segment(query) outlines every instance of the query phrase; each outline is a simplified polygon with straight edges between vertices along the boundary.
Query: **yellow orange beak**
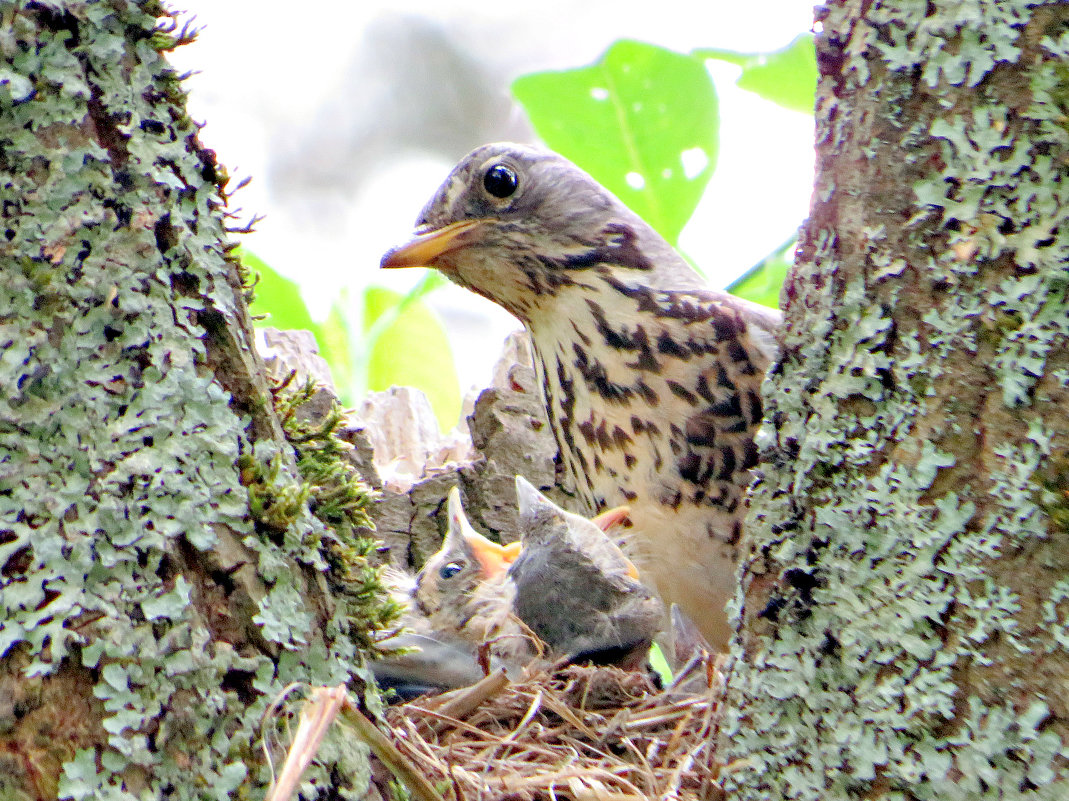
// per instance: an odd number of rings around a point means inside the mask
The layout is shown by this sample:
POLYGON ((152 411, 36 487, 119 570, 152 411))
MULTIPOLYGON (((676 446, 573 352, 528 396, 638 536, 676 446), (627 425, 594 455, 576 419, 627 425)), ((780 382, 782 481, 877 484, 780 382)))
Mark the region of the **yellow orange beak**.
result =
POLYGON ((518 547, 503 546, 494 542, 472 530, 464 533, 465 539, 479 563, 483 579, 493 578, 504 572, 515 559, 519 551, 518 547))
POLYGON ((521 552, 522 545, 521 541, 517 540, 502 547, 502 552, 504 557, 504 561, 508 564, 514 562, 521 552))
POLYGON ((469 244, 474 238, 473 231, 480 226, 480 220, 461 220, 438 229, 418 234, 409 242, 386 253, 379 266, 386 268, 434 267, 436 260, 444 254, 469 244))

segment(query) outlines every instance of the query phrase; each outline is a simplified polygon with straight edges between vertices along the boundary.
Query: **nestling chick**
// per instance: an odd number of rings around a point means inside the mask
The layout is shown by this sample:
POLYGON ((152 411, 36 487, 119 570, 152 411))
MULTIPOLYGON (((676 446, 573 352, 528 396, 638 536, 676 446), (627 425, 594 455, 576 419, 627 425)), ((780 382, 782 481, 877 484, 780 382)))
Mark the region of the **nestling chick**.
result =
POLYGON ((380 686, 394 688, 402 698, 466 686, 479 680, 483 675, 479 651, 486 641, 499 638, 490 644, 488 654, 492 668, 503 667, 516 672, 537 653, 529 637, 511 615, 511 589, 506 583, 506 569, 518 553, 519 543, 504 547, 487 539, 474 530, 464 513, 458 488, 451 489, 447 501, 448 526, 443 545, 415 576, 397 569, 387 570, 387 580, 402 608, 401 633, 384 642, 384 655, 370 664, 380 686))
POLYGON ((502 605, 501 589, 507 569, 518 553, 519 543, 506 547, 493 542, 479 534, 472 526, 465 515, 458 488, 453 487, 447 496, 447 531, 441 548, 427 562, 417 575, 412 596, 415 609, 435 632, 456 632, 459 636, 464 629, 479 625, 487 616, 496 617, 495 607, 502 605))
POLYGON ((408 609, 402 620, 408 631, 388 642, 417 651, 373 661, 372 668, 380 682, 409 694, 457 687, 479 679, 477 654, 485 647, 493 665, 515 670, 541 656, 638 667, 652 638, 646 604, 658 602, 637 580, 637 570, 602 530, 615 528, 626 518, 627 508, 611 509, 591 521, 562 511, 519 476, 522 541, 530 552, 523 566, 514 570, 523 553, 518 543, 502 547, 481 536, 468 523, 456 488, 450 494, 447 506, 449 525, 443 546, 414 578, 397 570, 392 577, 399 599, 408 609), (566 625, 545 626, 548 616, 570 621, 566 625), (560 529, 547 526, 554 515, 560 515, 560 529), (540 576, 552 575, 551 586, 543 587, 540 576), (532 630, 532 624, 540 626, 541 642, 532 630), (524 515, 524 510, 536 508, 537 514, 524 515))
POLYGON ((523 548, 507 574, 515 589, 513 608, 517 616, 556 653, 572 657, 574 661, 592 661, 635 668, 642 662, 664 619, 664 608, 656 596, 638 580, 634 566, 596 523, 560 508, 519 475, 515 477, 523 548))
POLYGON ((407 605, 410 610, 402 622, 413 631, 443 640, 462 642, 474 650, 488 642, 491 654, 510 662, 522 663, 538 652, 530 643, 530 638, 512 617, 512 587, 507 581, 507 568, 516 557, 521 544, 503 546, 486 539, 472 527, 465 514, 458 489, 454 487, 449 493, 447 501, 447 532, 440 550, 433 555, 409 584, 407 605))

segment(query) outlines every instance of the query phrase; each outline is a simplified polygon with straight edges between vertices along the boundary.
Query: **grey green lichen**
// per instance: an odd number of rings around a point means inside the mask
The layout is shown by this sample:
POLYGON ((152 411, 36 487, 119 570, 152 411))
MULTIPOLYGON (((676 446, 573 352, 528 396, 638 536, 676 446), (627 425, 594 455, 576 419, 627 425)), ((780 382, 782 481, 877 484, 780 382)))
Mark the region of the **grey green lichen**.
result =
MULTIPOLYGON (((358 578, 367 547, 323 523, 306 505, 283 503, 273 511, 266 494, 251 497, 239 461, 280 492, 303 487, 258 369, 243 304, 249 281, 236 270, 226 239, 225 175, 197 142, 178 78, 160 53, 179 43, 158 3, 79 2, 0 2, 0 366, 0 678, 19 700, 0 733, 0 772, 5 793, 17 793, 25 765, 63 767, 60 778, 43 773, 35 790, 68 798, 241 798, 262 796, 267 777, 258 744, 260 717, 274 693, 290 682, 363 685, 359 645, 368 632, 354 628, 378 614, 365 592, 375 581, 365 575, 354 594, 327 598, 332 587, 351 579, 341 562, 350 559, 358 578), (78 726, 60 726, 48 714, 68 715, 68 707, 83 713, 78 726), (67 691, 70 704, 54 703, 67 691)), ((355 797, 367 783, 363 747, 333 742, 307 784, 355 797)), ((348 487, 331 517, 356 514, 348 487)))
POLYGON ((786 287, 785 355, 766 384, 761 476, 755 488, 748 532, 753 543, 737 605, 744 626, 734 647, 722 744, 732 798, 1059 799, 1069 797, 1069 613, 1064 576, 1069 575, 1069 533, 1057 514, 1066 501, 1057 459, 1069 449, 1066 382, 1069 341, 1069 142, 1064 94, 1069 41, 1069 5, 979 2, 828 4, 818 45, 818 174, 812 218, 802 233, 800 256, 786 287))

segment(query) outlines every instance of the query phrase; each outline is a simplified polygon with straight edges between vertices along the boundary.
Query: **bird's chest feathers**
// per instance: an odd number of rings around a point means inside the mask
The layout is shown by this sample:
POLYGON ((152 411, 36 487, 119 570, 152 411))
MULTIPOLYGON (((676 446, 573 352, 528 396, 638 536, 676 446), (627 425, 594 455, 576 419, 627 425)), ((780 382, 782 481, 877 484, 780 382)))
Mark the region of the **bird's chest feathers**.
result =
POLYGON ((695 372, 692 357, 673 343, 687 327, 678 320, 664 320, 611 289, 592 290, 588 286, 583 294, 561 295, 552 310, 529 323, 536 354, 536 364, 563 459, 580 485, 578 489, 594 507, 631 502, 637 496, 656 494, 656 485, 675 458, 673 441, 684 439, 684 421, 696 413, 704 402, 692 388, 695 372))

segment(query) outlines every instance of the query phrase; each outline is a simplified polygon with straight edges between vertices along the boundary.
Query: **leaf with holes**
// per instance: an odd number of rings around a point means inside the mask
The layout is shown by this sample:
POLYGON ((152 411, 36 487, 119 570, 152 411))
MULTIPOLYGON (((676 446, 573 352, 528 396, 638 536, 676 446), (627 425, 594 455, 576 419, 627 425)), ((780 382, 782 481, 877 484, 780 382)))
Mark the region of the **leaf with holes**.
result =
POLYGON ((719 120, 717 96, 711 79, 701 60, 648 44, 623 39, 613 44, 598 62, 585 68, 537 73, 521 77, 513 83, 512 92, 525 109, 538 134, 548 146, 581 166, 674 244, 695 209, 714 170, 717 156, 719 120))

